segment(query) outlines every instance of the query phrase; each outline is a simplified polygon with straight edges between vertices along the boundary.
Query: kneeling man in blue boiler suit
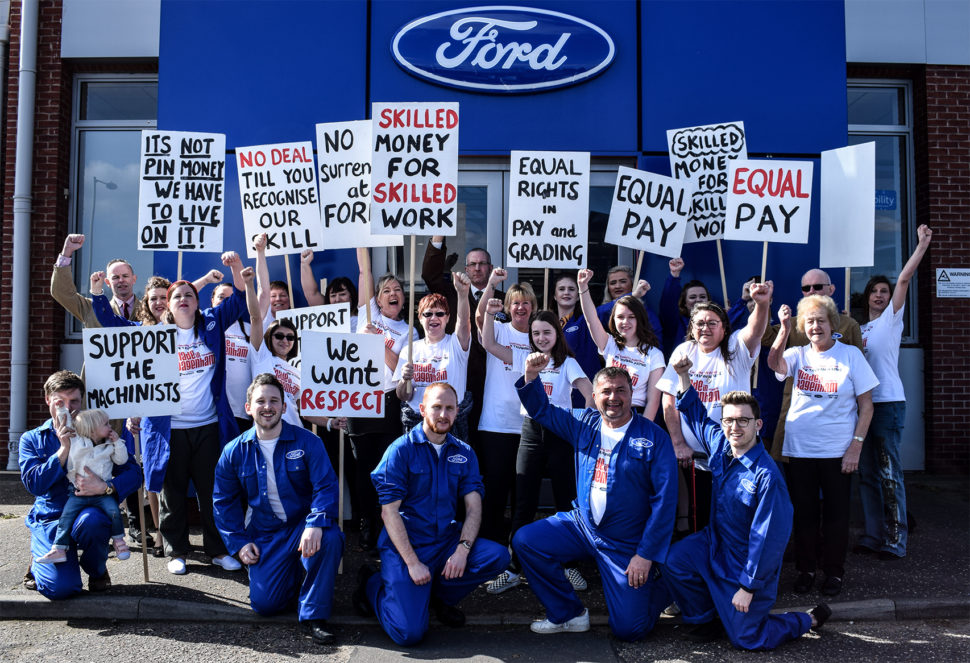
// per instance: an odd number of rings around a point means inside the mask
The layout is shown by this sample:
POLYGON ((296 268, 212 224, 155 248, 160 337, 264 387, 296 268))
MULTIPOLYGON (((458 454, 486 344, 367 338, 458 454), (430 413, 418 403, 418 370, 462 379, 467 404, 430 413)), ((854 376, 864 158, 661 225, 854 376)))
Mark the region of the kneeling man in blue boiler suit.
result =
POLYGON ((326 623, 331 612, 335 579, 342 553, 344 538, 338 527, 338 482, 321 440, 309 431, 281 420, 285 409, 283 386, 275 376, 266 373, 256 376, 247 392, 246 411, 253 417, 254 426, 225 446, 216 468, 213 502, 215 522, 231 555, 236 553, 249 570, 251 607, 260 615, 272 615, 298 603, 299 620, 304 633, 320 644, 332 644, 335 640, 326 623))

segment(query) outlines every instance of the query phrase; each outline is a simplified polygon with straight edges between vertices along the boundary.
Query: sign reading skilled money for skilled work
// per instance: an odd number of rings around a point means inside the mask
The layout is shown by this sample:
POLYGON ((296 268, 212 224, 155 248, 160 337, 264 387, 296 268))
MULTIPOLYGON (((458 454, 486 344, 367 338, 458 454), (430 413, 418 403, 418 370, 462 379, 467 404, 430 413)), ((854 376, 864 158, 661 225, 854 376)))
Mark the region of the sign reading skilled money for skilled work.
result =
POLYGON ((338 333, 351 333, 355 331, 351 326, 351 312, 349 303, 338 303, 278 311, 275 315, 277 319, 289 319, 297 329, 297 343, 298 355, 289 361, 293 365, 299 367, 302 355, 304 333, 308 331, 326 331, 338 333))
POLYGON ((321 214, 327 249, 385 246, 400 246, 404 243, 402 235, 371 235, 370 228, 372 122, 368 120, 316 124, 317 155, 321 214))
MULTIPOLYGON (((196 252, 223 252, 224 191, 225 187, 225 134, 146 130, 141 132, 141 152, 139 186, 138 245, 139 250, 172 250, 196 252)), ((96 202, 99 193, 105 198, 118 187, 114 182, 104 181, 94 177, 92 195, 96 202)))
POLYGON ((434 235, 453 236, 457 234, 458 142, 459 108, 457 102, 443 103, 374 103, 372 109, 373 172, 371 179, 373 190, 371 208, 371 233, 379 235, 434 235))
POLYGON ((867 143, 821 152, 820 201, 820 267, 839 267, 870 266, 874 265, 875 216, 876 204, 875 181, 875 142, 867 143))
POLYGON ((811 211, 813 162, 766 160, 739 160, 732 160, 729 166, 725 239, 771 242, 807 243, 811 211))
POLYGON ((384 338, 380 335, 366 334, 340 334, 310 331, 304 333, 304 352, 301 370, 300 409, 302 415, 345 416, 371 418, 383 417, 383 372, 385 352, 384 338))
POLYGON ((684 244, 718 239, 723 236, 726 208, 726 196, 728 188, 728 165, 733 159, 747 159, 747 149, 743 122, 724 123, 690 127, 666 131, 672 177, 679 179, 690 179, 695 185, 691 203, 691 224, 685 234, 684 244))
POLYGON ((268 238, 265 252, 267 256, 300 253, 307 248, 318 250, 322 248, 322 229, 312 142, 300 142, 236 148, 239 187, 248 257, 255 258, 254 241, 259 234, 266 233, 268 238))
POLYGON ((672 258, 680 256, 685 233, 690 220, 691 198, 693 184, 687 180, 679 180, 627 167, 620 166, 618 170, 605 238, 610 243, 672 258))
POLYGON ((84 328, 83 333, 83 346, 87 400, 87 408, 105 410, 111 419, 134 417, 174 415, 181 414, 180 365, 185 364, 187 373, 196 367, 192 364, 208 360, 202 357, 180 356, 177 349, 176 325, 153 325, 109 328, 84 328))
POLYGON ((511 157, 508 226, 505 266, 510 267, 525 267, 575 269, 586 267, 588 232, 590 161, 589 152, 511 151, 511 157))

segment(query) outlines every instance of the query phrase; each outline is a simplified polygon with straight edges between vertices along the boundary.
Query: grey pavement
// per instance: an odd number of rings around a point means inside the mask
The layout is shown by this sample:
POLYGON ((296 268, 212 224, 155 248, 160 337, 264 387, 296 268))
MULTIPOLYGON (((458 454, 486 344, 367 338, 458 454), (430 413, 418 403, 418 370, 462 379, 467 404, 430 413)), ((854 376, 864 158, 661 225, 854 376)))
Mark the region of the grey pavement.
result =
MULTIPOLYGON (((32 501, 14 473, 0 473, 0 620, 68 620, 101 619, 145 621, 228 622, 261 624, 294 622, 293 613, 269 619, 258 617, 248 607, 248 587, 245 571, 229 572, 211 565, 200 553, 189 558, 187 576, 171 576, 165 569, 166 560, 148 556, 149 582, 144 582, 141 548, 132 545, 133 556, 124 562, 109 558, 108 568, 113 582, 111 589, 98 595, 86 592, 70 600, 52 602, 24 588, 21 581, 29 563, 29 536, 23 522, 32 501)), ((970 486, 966 477, 938 477, 918 473, 907 476, 908 499, 917 524, 910 540, 909 556, 891 563, 849 553, 846 566, 845 586, 840 596, 827 600, 833 609, 833 621, 970 619, 970 486)), ((526 624, 544 614, 540 604, 524 586, 493 597, 479 588, 461 604, 470 624, 485 627, 526 624)), ((355 615, 350 603, 356 570, 365 558, 355 551, 356 534, 348 533, 343 575, 338 576, 332 623, 350 628, 374 624, 355 615)), ((777 602, 778 610, 806 610, 824 599, 819 594, 795 595, 790 589, 796 573, 791 563, 784 564, 777 602)), ((579 565, 591 587, 580 595, 590 610, 594 626, 607 624, 605 605, 594 566, 579 565)), ((861 519, 855 499, 852 513, 853 541, 861 519)), ((198 546, 202 539, 196 532, 191 541, 198 546)))

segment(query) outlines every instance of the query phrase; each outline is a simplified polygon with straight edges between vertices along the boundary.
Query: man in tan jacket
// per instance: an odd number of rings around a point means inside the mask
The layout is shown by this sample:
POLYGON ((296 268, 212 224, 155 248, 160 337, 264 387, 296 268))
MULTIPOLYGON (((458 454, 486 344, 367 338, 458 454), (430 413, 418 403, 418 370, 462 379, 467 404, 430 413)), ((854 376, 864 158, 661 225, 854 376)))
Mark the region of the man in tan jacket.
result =
MULTIPOLYGON (((101 327, 93 311, 92 300, 80 294, 76 288, 71 268, 73 254, 83 246, 85 239, 84 234, 69 234, 66 239, 61 253, 56 259, 51 280, 51 296, 86 327, 101 327)), ((111 305, 116 314, 133 320, 137 301, 133 290, 137 279, 130 264, 124 260, 117 259, 109 262, 106 268, 106 280, 113 293, 111 305)))

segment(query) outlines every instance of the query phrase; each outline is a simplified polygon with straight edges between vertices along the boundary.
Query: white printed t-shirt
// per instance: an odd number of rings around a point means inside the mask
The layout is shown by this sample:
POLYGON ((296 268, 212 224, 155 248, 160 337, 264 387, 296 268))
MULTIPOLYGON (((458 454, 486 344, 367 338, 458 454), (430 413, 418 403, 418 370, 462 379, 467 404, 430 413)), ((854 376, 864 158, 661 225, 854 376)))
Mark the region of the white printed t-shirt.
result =
MULTIPOLYGON (((370 302, 371 316, 371 322, 382 331, 385 339, 385 347, 391 350, 396 355, 400 356, 402 348, 407 346, 407 333, 409 326, 406 320, 395 320, 381 314, 375 298, 371 298, 370 302)), ((386 393, 395 389, 394 371, 384 363, 384 383, 383 388, 386 393)), ((367 324, 366 310, 361 306, 358 311, 356 332, 363 334, 367 324)), ((413 337, 417 340, 417 333, 413 331, 413 337)))
POLYGON ((864 354, 879 381, 879 385, 873 390, 872 399, 874 403, 905 401, 905 393, 898 369, 899 351, 904 324, 903 315, 905 305, 897 312, 893 312, 893 305, 891 301, 880 317, 867 323, 861 327, 864 354))
POLYGON ((417 412, 427 386, 435 382, 446 382, 455 389, 460 404, 466 390, 469 349, 462 349, 456 334, 446 334, 439 342, 432 344, 426 338, 413 342, 413 361, 409 356, 407 347, 402 348, 399 361, 393 375, 394 384, 401 382, 403 365, 410 361, 413 365, 413 397, 408 403, 413 410, 417 412))
POLYGON ((284 387, 284 401, 287 407, 282 419, 295 426, 303 428, 299 415, 300 375, 300 369, 284 359, 274 356, 265 341, 252 356, 252 367, 253 375, 268 373, 274 374, 284 387))
POLYGON ((228 401, 235 417, 244 419, 248 419, 249 415, 245 412, 246 392, 252 380, 250 360, 253 349, 246 336, 240 322, 236 321, 225 331, 226 367, 226 389, 228 401))
POLYGON ((792 348, 785 351, 784 358, 788 368, 785 374, 775 374, 780 381, 793 376, 791 405, 786 418, 783 454, 790 457, 805 458, 837 458, 843 456, 853 438, 858 416, 856 397, 878 386, 878 380, 858 348, 836 341, 830 349, 820 353, 813 350, 810 345, 792 348))
POLYGON ((606 509, 607 501, 607 492, 611 457, 615 447, 624 437, 633 419, 620 428, 612 429, 601 422, 600 427, 601 444, 599 454, 596 462, 593 480, 591 484, 589 504, 594 524, 599 525, 606 509))
POLYGON ((179 328, 176 333, 180 378, 180 399, 182 410, 181 415, 171 415, 171 429, 189 429, 215 422, 218 418, 210 386, 215 372, 216 359, 214 354, 192 328, 185 330, 179 328))
MULTIPOLYGON (((522 376, 523 364, 514 362, 509 364, 487 352, 486 377, 479 429, 484 431, 514 434, 520 433, 523 417, 520 410, 521 404, 514 385, 517 379, 522 376)), ((524 351, 528 354, 530 347, 528 332, 520 332, 509 323, 494 322, 495 341, 501 345, 512 350, 524 351)))
MULTIPOLYGON (((539 375, 550 404, 572 411, 572 404, 571 395, 574 381, 587 377, 574 357, 567 357, 560 366, 554 368, 551 360, 539 375)), ((533 351, 513 348, 513 360, 514 364, 521 367, 524 375, 526 358, 533 351)), ((523 415, 527 415, 524 405, 520 405, 520 411, 523 415)))
POLYGON ((266 468, 267 490, 267 500, 274 514, 282 521, 286 522, 286 514, 280 498, 276 478, 274 462, 274 454, 279 438, 275 438, 268 440, 260 440, 257 436, 256 440, 262 453, 266 468))
MULTIPOLYGON (((676 396, 679 385, 679 378, 673 366, 686 355, 693 364, 689 371, 689 379, 712 420, 721 422, 721 398, 728 392, 738 390, 751 393, 751 370, 758 354, 757 348, 754 358, 740 339, 741 330, 730 335, 728 346, 731 359, 726 363, 719 346, 709 353, 704 353, 698 344, 692 341, 683 342, 673 351, 668 364, 657 386, 661 392, 676 396)), ((706 455, 707 449, 694 435, 683 414, 681 414, 683 437, 690 448, 706 455)), ((708 470, 706 462, 699 460, 694 463, 701 469, 708 470)))
POLYGON ((646 355, 635 348, 626 348, 620 349, 614 338, 610 335, 606 345, 600 354, 604 356, 606 366, 612 366, 621 367, 630 374, 633 384, 633 390, 632 405, 642 407, 647 404, 649 376, 656 369, 665 369, 665 364, 662 352, 655 347, 650 347, 646 355))

